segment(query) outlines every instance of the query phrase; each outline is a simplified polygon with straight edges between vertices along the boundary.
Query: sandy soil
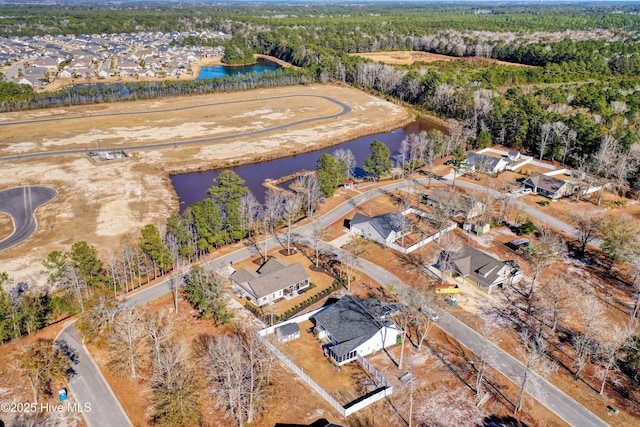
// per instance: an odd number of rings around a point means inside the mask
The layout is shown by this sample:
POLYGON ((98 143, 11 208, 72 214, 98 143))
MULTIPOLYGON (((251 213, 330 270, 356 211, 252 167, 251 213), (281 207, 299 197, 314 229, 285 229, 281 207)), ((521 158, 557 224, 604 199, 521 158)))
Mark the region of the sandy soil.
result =
POLYGON ((417 62, 421 62, 426 63, 438 61, 447 61, 460 60, 473 63, 483 62, 492 63, 497 63, 503 65, 519 67, 526 65, 501 61, 492 58, 470 57, 463 58, 420 51, 390 51, 388 52, 356 53, 351 55, 367 58, 377 62, 395 65, 411 65, 417 62))
POLYGON ((10 236, 14 231, 14 227, 13 222, 10 216, 4 213, 0 212, 0 241, 10 236))
POLYGON ((170 213, 177 211, 177 201, 168 177, 170 173, 235 165, 304 152, 346 141, 356 137, 395 128, 411 120, 410 115, 400 107, 351 88, 329 85, 313 85, 207 95, 1 114, 0 123, 45 118, 79 116, 77 120, 46 122, 28 125, 8 125, 3 127, 0 156, 39 151, 71 148, 93 150, 97 143, 101 148, 175 141, 233 134, 281 125, 304 119, 338 113, 341 109, 333 103, 304 95, 322 95, 346 102, 354 111, 342 117, 288 127, 286 131, 270 132, 251 137, 231 139, 215 143, 174 147, 158 150, 140 150, 129 153, 132 157, 125 161, 95 165, 84 154, 3 162, 0 189, 27 184, 49 185, 59 191, 58 198, 37 210, 39 227, 34 236, 22 244, 0 253, 2 266, 16 281, 39 275, 41 261, 51 250, 66 250, 76 241, 85 240, 97 247, 102 255, 119 244, 122 237, 130 233, 137 234, 146 223, 162 223, 170 213), (156 112, 96 118, 90 115, 122 112, 156 112), (190 106, 197 107, 186 110, 159 112, 167 109, 190 106), (283 99, 259 100, 266 97, 298 96, 283 99), (231 101, 223 107, 200 106, 231 101))

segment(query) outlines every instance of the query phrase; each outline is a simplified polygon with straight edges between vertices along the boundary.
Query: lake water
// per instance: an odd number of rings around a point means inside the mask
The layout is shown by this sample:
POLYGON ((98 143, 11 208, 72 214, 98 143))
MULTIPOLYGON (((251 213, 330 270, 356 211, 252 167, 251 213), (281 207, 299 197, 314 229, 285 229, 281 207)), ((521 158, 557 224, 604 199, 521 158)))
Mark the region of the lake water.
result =
POLYGON ((198 79, 202 79, 223 78, 228 75, 231 76, 242 74, 249 74, 254 72, 258 73, 262 73, 265 71, 274 71, 280 68, 276 63, 261 58, 258 59, 256 64, 241 66, 227 66, 223 65, 202 67, 199 74, 198 79))
MULTIPOLYGON (((363 137, 341 144, 315 151, 288 157, 230 168, 246 181, 247 186, 260 202, 264 202, 264 198, 266 190, 262 183, 267 179, 277 179, 302 170, 315 170, 318 157, 324 153, 332 153, 339 148, 350 149, 353 153, 357 163, 355 176, 364 174, 361 168, 365 160, 370 154, 370 145, 376 139, 388 145, 393 157, 399 150, 401 142, 407 135, 437 127, 432 123, 425 121, 415 121, 407 126, 388 132, 363 137)), ((173 175, 171 179, 180 202, 180 212, 194 203, 207 197, 206 190, 213 185, 213 180, 225 169, 214 170, 173 175)))

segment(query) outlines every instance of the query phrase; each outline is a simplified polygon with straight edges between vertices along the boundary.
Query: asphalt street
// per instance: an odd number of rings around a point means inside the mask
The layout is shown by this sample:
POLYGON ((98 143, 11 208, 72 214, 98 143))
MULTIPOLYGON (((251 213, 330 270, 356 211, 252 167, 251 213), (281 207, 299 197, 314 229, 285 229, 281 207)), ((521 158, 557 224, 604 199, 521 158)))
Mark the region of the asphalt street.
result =
POLYGON ((77 356, 76 362, 72 364, 75 374, 69 381, 69 387, 80 408, 87 408, 83 413, 89 427, 122 427, 133 426, 126 414, 99 370, 93 359, 80 339, 76 330, 73 326, 67 326, 56 339, 57 344, 65 343, 72 348, 77 356))
POLYGON ((16 187, 0 191, 0 212, 6 213, 12 217, 14 228, 14 232, 8 237, 0 241, 0 251, 10 248, 20 243, 28 238, 34 233, 37 228, 37 221, 35 217, 35 210, 40 206, 56 197, 57 191, 53 188, 41 186, 27 186, 23 187, 16 187))
MULTIPOLYGON (((90 427, 117 427, 131 424, 123 424, 119 418, 123 413, 117 401, 94 363, 86 363, 70 385, 75 397, 83 402, 90 402, 92 406, 108 407, 111 415, 108 419, 99 418, 93 413, 84 414, 90 427)), ((528 382, 527 391, 536 399, 571 425, 585 427, 608 425, 569 396, 535 373, 528 382)), ((410 189, 415 185, 415 181, 390 184, 358 195, 310 223, 295 229, 296 240, 307 242, 311 246, 315 245, 314 229, 331 224, 365 201, 384 193, 400 188, 410 189)), ((437 324, 445 332, 473 352, 478 353, 487 340, 482 336, 446 312, 440 312, 437 324)), ((516 384, 521 384, 525 366, 492 343, 487 342, 492 350, 488 363, 516 384)), ((126 304, 132 308, 146 304, 159 297, 171 292, 171 281, 168 277, 163 282, 138 292, 126 298, 126 304)), ((384 286, 394 285, 398 290, 406 286, 399 278, 382 268, 365 260, 360 260, 356 268, 362 271, 384 286)), ((255 247, 246 247, 206 263, 216 268, 220 268, 256 255, 257 251, 255 247)), ((92 359, 77 339, 67 339, 75 334, 73 326, 68 326, 61 335, 82 355, 82 359, 92 359)), ((339 258, 343 252, 321 241, 321 248, 339 258)), ((273 237, 267 240, 270 249, 280 246, 282 238, 273 237)), ((539 211, 534 208, 528 214, 537 219, 539 211)), ((562 223, 567 231, 576 231, 571 227, 562 223)), ((261 250, 265 245, 260 243, 261 250)))
MULTIPOLYGON (((206 104, 162 110, 99 114, 88 116, 79 116, 59 118, 41 119, 29 121, 0 123, 0 127, 9 125, 71 120, 86 118, 91 120, 97 117, 136 115, 185 110, 204 107, 219 107, 225 105, 279 99, 285 100, 289 98, 302 97, 314 99, 324 99, 339 106, 343 109, 335 114, 310 118, 258 130, 216 137, 195 139, 145 145, 118 146, 117 150, 127 151, 166 148, 187 145, 209 143, 258 135, 318 121, 340 117, 350 113, 352 109, 349 105, 330 97, 318 95, 308 95, 304 94, 253 99, 249 100, 206 104)), ((45 151, 34 153, 28 153, 4 157, 0 157, 0 161, 6 161, 64 155, 88 153, 88 148, 79 149, 52 151, 45 151)), ((111 150, 106 148, 103 150, 111 150)))

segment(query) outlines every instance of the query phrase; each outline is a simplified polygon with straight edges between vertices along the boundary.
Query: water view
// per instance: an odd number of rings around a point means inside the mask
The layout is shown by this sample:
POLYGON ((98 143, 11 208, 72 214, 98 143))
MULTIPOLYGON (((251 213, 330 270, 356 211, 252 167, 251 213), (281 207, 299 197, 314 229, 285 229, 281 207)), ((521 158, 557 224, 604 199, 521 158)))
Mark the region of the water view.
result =
MULTIPOLYGON (((259 201, 263 202, 266 190, 262 183, 267 179, 277 179, 302 170, 315 170, 317 158, 324 153, 331 153, 339 148, 350 149, 356 158, 357 163, 355 175, 361 177, 364 173, 361 168, 365 160, 370 154, 370 144, 376 139, 388 145, 393 157, 399 150, 401 142, 407 135, 434 128, 434 124, 426 121, 416 121, 406 126, 386 133, 381 133, 363 137, 331 147, 294 156, 276 159, 259 163, 230 168, 246 181, 246 185, 254 194, 259 201)), ((213 179, 217 177, 223 169, 180 174, 171 177, 173 185, 179 199, 181 212, 192 204, 205 198, 207 189, 213 185, 213 179)))
POLYGON ((198 79, 202 79, 223 78, 228 75, 233 76, 241 74, 262 73, 265 71, 276 71, 279 67, 276 63, 263 59, 258 59, 256 64, 240 66, 227 66, 223 65, 202 67, 198 76, 198 79))

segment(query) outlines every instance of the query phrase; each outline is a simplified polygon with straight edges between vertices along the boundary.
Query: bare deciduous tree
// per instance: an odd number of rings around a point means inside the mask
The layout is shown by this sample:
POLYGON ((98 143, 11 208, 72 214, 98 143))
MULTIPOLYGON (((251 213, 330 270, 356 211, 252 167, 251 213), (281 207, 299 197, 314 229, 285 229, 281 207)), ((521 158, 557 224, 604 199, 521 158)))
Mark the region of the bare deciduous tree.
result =
POLYGON ((351 292, 350 286, 351 284, 353 274, 359 262, 359 259, 365 256, 368 252, 366 247, 366 243, 363 238, 357 235, 352 235, 346 245, 343 246, 340 256, 341 262, 347 277, 347 288, 348 292, 351 292))
POLYGON ((151 356, 155 364, 160 356, 161 346, 168 338, 172 336, 175 331, 174 323, 168 317, 165 310, 154 310, 149 312, 145 315, 143 323, 151 350, 151 356))
POLYGON ((548 280, 542 283, 540 288, 541 300, 542 304, 546 306, 551 315, 551 325, 550 329, 552 333, 555 333, 558 323, 564 314, 570 307, 575 298, 575 285, 567 275, 555 275, 548 280))
POLYGON ((129 371, 130 378, 137 378, 137 369, 140 363, 138 356, 141 345, 145 336, 145 332, 143 324, 138 314, 135 310, 127 310, 117 316, 113 325, 109 332, 108 345, 109 343, 109 365, 114 372, 118 372, 129 371))
POLYGON ((154 360, 152 368, 152 386, 154 398, 154 424, 162 426, 189 425, 198 425, 201 417, 198 401, 201 388, 200 380, 201 376, 190 367, 193 363, 191 353, 184 342, 176 340, 167 340, 160 343, 158 355, 154 360))
POLYGON ((284 198, 284 201, 282 207, 283 216, 287 223, 287 254, 290 254, 291 230, 292 223, 299 216, 301 203, 300 199, 297 194, 291 193, 287 193, 284 198))
POLYGON ((440 385, 434 390, 430 389, 416 396, 415 401, 420 402, 418 407, 415 412, 416 427, 438 427, 461 426, 474 426, 483 425, 484 419, 483 412, 474 404, 467 391, 460 390, 440 385))
POLYGON ((273 361, 270 357, 270 353, 260 338, 253 332, 246 330, 238 329, 235 334, 215 336, 200 336, 197 345, 197 350, 206 368, 207 376, 214 389, 216 400, 220 407, 230 411, 237 425, 242 426, 246 423, 251 423, 259 411, 260 403, 264 396, 264 392, 270 373, 273 361))
MULTIPOLYGON (((546 357, 546 344, 543 338, 539 336, 532 336, 526 330, 521 334, 524 344, 524 351, 521 352, 524 360, 525 369, 518 396, 514 409, 514 416, 522 409, 524 398, 524 394, 528 387, 531 391, 536 385, 531 386, 530 384, 532 373, 535 372, 543 375, 555 370, 555 365, 546 357)), ((534 394, 538 390, 533 390, 534 394)))
POLYGON ((584 255, 587 245, 596 239, 601 229, 603 219, 601 215, 595 215, 586 211, 579 211, 571 215, 571 217, 578 231, 578 238, 580 245, 580 253, 584 255))
POLYGON ((293 189, 302 195, 302 205, 304 206, 305 214, 308 218, 314 215, 316 207, 323 201, 322 192, 315 173, 311 173, 302 176, 296 179, 292 186, 293 189))
POLYGON ((262 206, 255 197, 252 192, 248 191, 242 195, 240 203, 242 222, 242 227, 247 231, 248 237, 251 240, 255 225, 262 213, 262 206))
POLYGON ((617 324, 611 329, 609 325, 601 330, 599 336, 599 354, 604 364, 599 392, 601 396, 604 392, 607 377, 611 369, 614 368, 618 360, 619 354, 622 349, 631 342, 631 338, 637 329, 637 322, 633 320, 623 326, 617 324))
POLYGON ((539 155, 539 160, 541 160, 546 150, 546 148, 552 129, 552 124, 545 123, 541 126, 540 139, 538 143, 539 155))
POLYGON ((602 304, 596 297, 590 295, 581 299, 577 311, 580 318, 580 324, 584 326, 582 333, 577 333, 572 340, 573 346, 576 352, 576 357, 574 361, 575 370, 574 377, 579 378, 581 371, 592 359, 597 352, 596 334, 602 324, 604 311, 602 304))
POLYGON ((536 286, 540 273, 546 269, 558 260, 564 258, 567 251, 566 242, 557 235, 546 228, 540 228, 540 236, 537 243, 530 255, 534 270, 534 274, 531 280, 530 287, 527 297, 528 301, 528 307, 527 312, 530 313, 534 293, 536 289, 536 286))
POLYGON ((332 155, 338 163, 342 162, 346 168, 346 179, 349 179, 353 174, 354 169, 356 165, 356 161, 355 157, 353 153, 350 149, 340 148, 335 150, 332 155))

